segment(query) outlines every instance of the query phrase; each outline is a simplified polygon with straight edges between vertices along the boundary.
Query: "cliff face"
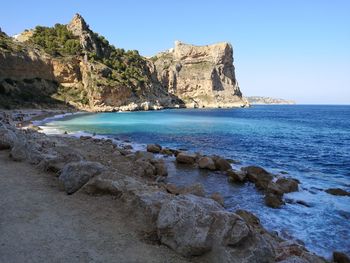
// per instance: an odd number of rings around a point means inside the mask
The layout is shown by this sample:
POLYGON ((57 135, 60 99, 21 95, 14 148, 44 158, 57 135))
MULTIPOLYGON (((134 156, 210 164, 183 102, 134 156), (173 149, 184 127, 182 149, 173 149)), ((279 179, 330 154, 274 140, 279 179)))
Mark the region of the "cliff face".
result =
POLYGON ((235 70, 233 64, 233 51, 232 46, 228 43, 222 43, 206 46, 195 46, 182 43, 178 41, 175 44, 175 48, 157 55, 153 59, 156 66, 159 78, 164 87, 167 87, 168 92, 177 96, 185 102, 187 107, 237 107, 246 106, 247 102, 243 99, 235 75, 235 70))
MULTIPOLYGON (((38 29, 28 31, 16 36, 16 41, 0 32, 0 107, 22 105, 37 106, 46 95, 49 99, 44 102, 52 104, 51 98, 56 103, 68 104, 80 109, 92 111, 139 110, 159 109, 173 107, 239 107, 247 105, 238 87, 234 72, 232 47, 227 43, 198 47, 177 42, 174 50, 162 53, 150 59, 139 56, 137 51, 125 51, 110 45, 107 40, 90 30, 83 18, 78 13, 66 27, 59 27, 60 33, 71 34, 72 41, 77 42, 80 47, 79 53, 66 54, 55 51, 48 53, 47 46, 41 46, 41 40, 34 42, 38 29), (39 96, 39 101, 35 99, 36 92, 39 96)), ((68 42, 55 45, 62 50, 68 42)))

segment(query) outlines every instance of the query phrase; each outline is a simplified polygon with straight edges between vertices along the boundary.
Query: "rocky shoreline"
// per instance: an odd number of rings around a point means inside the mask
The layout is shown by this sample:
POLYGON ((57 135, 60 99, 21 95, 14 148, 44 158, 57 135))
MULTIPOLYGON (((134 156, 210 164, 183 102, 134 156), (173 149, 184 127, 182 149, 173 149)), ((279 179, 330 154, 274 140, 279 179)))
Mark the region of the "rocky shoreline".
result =
MULTIPOLYGON (((121 200, 134 216, 142 218, 149 231, 149 236, 185 257, 198 257, 205 262, 328 262, 308 251, 299 243, 284 240, 279 236, 264 229, 258 218, 248 211, 239 210, 234 213, 226 211, 223 205, 223 200, 219 193, 206 197, 201 185, 197 185, 180 188, 166 183, 167 168, 163 158, 156 158, 155 154, 175 156, 176 162, 202 169, 217 170, 227 174, 229 179, 235 183, 251 182, 265 193, 265 203, 273 208, 283 205, 283 194, 298 190, 299 181, 286 177, 276 177, 262 168, 253 166, 245 167, 240 171, 232 170, 230 161, 218 156, 205 156, 164 148, 157 144, 147 146, 147 151, 132 151, 129 147, 113 144, 112 140, 83 136, 79 138, 68 136, 50 136, 37 132, 35 127, 28 125, 32 114, 16 115, 12 116, 11 111, 0 115, 0 150, 9 150, 11 160, 19 162, 27 162, 46 172, 58 177, 59 185, 68 194, 73 194, 77 191, 91 195, 111 195, 121 200), (25 125, 26 129, 19 129, 25 125)), ((346 262, 335 259, 340 253, 335 253, 333 258, 339 262, 346 262)), ((54 115, 58 112, 46 112, 45 118, 49 114, 54 115)))

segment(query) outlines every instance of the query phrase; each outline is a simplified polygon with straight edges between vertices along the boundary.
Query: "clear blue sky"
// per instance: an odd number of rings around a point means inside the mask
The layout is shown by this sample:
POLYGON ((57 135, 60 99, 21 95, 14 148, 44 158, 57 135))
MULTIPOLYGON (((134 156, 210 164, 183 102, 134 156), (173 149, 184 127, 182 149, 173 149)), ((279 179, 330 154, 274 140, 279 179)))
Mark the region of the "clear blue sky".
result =
POLYGON ((138 49, 141 54, 148 56, 172 47, 175 40, 200 45, 224 41, 230 41, 234 48, 234 54, 237 77, 244 95, 259 95, 294 99, 299 103, 333 103, 350 104, 350 0, 245 0, 238 1, 230 0, 138 0, 118 1, 106 0, 102 1, 82 0, 51 1, 35 0, 12 1, 1 2, 0 28, 11 36, 39 24, 49 26, 59 23, 68 23, 75 13, 80 13, 93 30, 103 35, 114 45, 128 49, 138 49))

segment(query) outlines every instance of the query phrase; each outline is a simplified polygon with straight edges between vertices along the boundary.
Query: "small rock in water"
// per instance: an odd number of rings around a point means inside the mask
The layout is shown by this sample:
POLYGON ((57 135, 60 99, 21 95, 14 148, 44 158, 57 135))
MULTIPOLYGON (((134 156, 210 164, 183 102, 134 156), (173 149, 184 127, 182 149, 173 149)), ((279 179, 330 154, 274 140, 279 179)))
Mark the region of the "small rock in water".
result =
POLYGON ((269 193, 279 196, 283 196, 283 192, 279 185, 271 181, 268 185, 266 192, 269 193))
POLYGON ((180 153, 176 156, 176 160, 178 163, 189 164, 194 164, 196 161, 197 155, 195 154, 182 152, 180 153))
POLYGON ((349 256, 344 253, 336 251, 334 251, 333 254, 333 259, 335 263, 350 263, 350 259, 349 256))
POLYGON ((342 189, 338 188, 331 188, 324 191, 327 192, 329 194, 339 196, 350 196, 350 193, 342 189))
POLYGON ((267 193, 265 196, 265 204, 270 207, 273 208, 278 208, 284 204, 284 203, 281 196, 270 193, 267 193))
POLYGON ((161 153, 159 152, 163 149, 162 148, 160 145, 156 144, 150 144, 148 145, 147 146, 147 150, 148 152, 157 153, 161 153))
POLYGON ((276 182, 276 183, 282 190, 285 193, 295 192, 298 191, 298 187, 299 181, 295 179, 291 178, 286 178, 282 177, 284 178, 279 178, 276 182))
POLYGON ((198 164, 199 168, 204 169, 215 170, 216 168, 216 166, 213 160, 209 157, 203 157, 199 159, 198 164))
POLYGON ((227 160, 220 157, 215 157, 217 156, 213 157, 213 159, 215 163, 216 169, 222 171, 226 171, 230 169, 232 169, 231 165, 227 160))
POLYGON ((246 178, 245 172, 244 174, 243 172, 230 169, 226 173, 228 177, 229 175, 230 180, 233 182, 237 183, 241 183, 245 182, 246 178))
POLYGON ((173 151, 167 148, 163 148, 165 149, 162 149, 160 153, 164 155, 169 155, 169 156, 173 155, 173 151))

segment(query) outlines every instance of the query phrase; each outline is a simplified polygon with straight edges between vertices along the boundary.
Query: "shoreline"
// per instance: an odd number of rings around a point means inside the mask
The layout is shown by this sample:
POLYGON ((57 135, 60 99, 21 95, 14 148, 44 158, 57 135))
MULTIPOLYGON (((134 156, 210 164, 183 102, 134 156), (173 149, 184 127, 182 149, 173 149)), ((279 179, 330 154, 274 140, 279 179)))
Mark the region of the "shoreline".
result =
MULTIPOLYGON (((133 160, 134 162, 132 166, 136 166, 132 168, 134 168, 138 165, 142 167, 141 172, 142 173, 141 177, 143 181, 145 176, 146 177, 146 181, 149 181, 150 176, 152 183, 155 180, 156 185, 162 189, 167 193, 171 195, 180 196, 190 194, 196 194, 195 191, 197 189, 188 189, 184 191, 189 191, 186 193, 177 193, 177 190, 178 191, 182 192, 178 189, 168 189, 172 187, 173 186, 168 186, 162 182, 164 180, 161 180, 163 176, 159 176, 159 175, 155 178, 153 178, 153 176, 149 171, 150 167, 147 165, 149 164, 157 166, 158 165, 162 166, 162 165, 158 163, 152 164, 152 162, 147 160, 147 158, 143 158, 146 156, 141 156, 143 157, 137 160, 133 160)), ((132 149, 124 149, 118 148, 119 144, 115 145, 112 144, 114 143, 107 139, 97 138, 88 138, 88 136, 81 136, 79 139, 76 135, 73 139, 73 137, 59 136, 51 136, 54 137, 56 141, 65 141, 70 143, 77 144, 86 142, 87 143, 91 143, 99 145, 112 145, 107 147, 109 147, 120 150, 120 155, 124 157, 127 161, 128 160, 135 158, 135 153, 137 153, 137 151, 129 151, 132 149)), ((91 188, 96 188, 101 187, 101 182, 95 182, 95 185, 91 188)), ((57 118, 55 117, 46 117, 48 116, 44 117, 48 120, 51 120, 57 118)), ((103 191, 110 191, 109 187, 104 186, 101 188, 105 187, 109 189, 103 189, 103 191)), ((148 151, 143 154, 144 155, 148 155, 145 153, 151 153, 151 152, 155 153, 152 151, 148 151)), ((178 160, 179 153, 181 157, 181 155, 179 152, 178 155, 174 157, 178 160)), ((258 183, 254 183, 258 186, 257 184, 263 183, 259 181, 258 183)), ((216 201, 220 202, 218 196, 216 201)), ((270 236, 270 238, 275 238, 277 237, 270 236)), ((30 126, 27 126, 27 129, 30 129, 30 126)), ((200 198, 208 198, 204 196, 203 196, 200 198)), ((179 251, 181 255, 184 252, 179 251)), ((167 244, 167 245, 171 247, 171 244, 167 244)), ((176 247, 172 247, 177 251, 176 247)), ((58 118, 62 117, 62 115, 61 114, 58 118)), ((259 226, 259 228, 264 228, 261 226, 259 226)), ((45 120, 43 119, 42 118, 41 122, 45 120)), ((45 135, 44 135, 44 137, 49 137, 45 135)), ((186 164, 187 162, 188 161, 183 162, 186 164)), ((185 157, 185 159, 189 156, 185 157)), ((204 156, 202 157, 206 157, 208 156, 204 156)), ((100 188, 98 191, 101 190, 100 188)), ((162 163, 161 160, 160 163, 162 163)), ((70 112, 69 115, 71 114, 70 112)), ((35 120, 38 121, 40 120, 35 120)), ((86 146, 82 147, 83 148, 86 146)), ((184 161, 179 161, 182 162, 184 161)), ((202 168, 205 169, 207 168, 202 168)), ((103 181, 106 179, 102 180, 103 181)), ((190 185, 189 188, 191 187, 190 185)), ((293 246, 295 245, 294 243, 293 246)))

